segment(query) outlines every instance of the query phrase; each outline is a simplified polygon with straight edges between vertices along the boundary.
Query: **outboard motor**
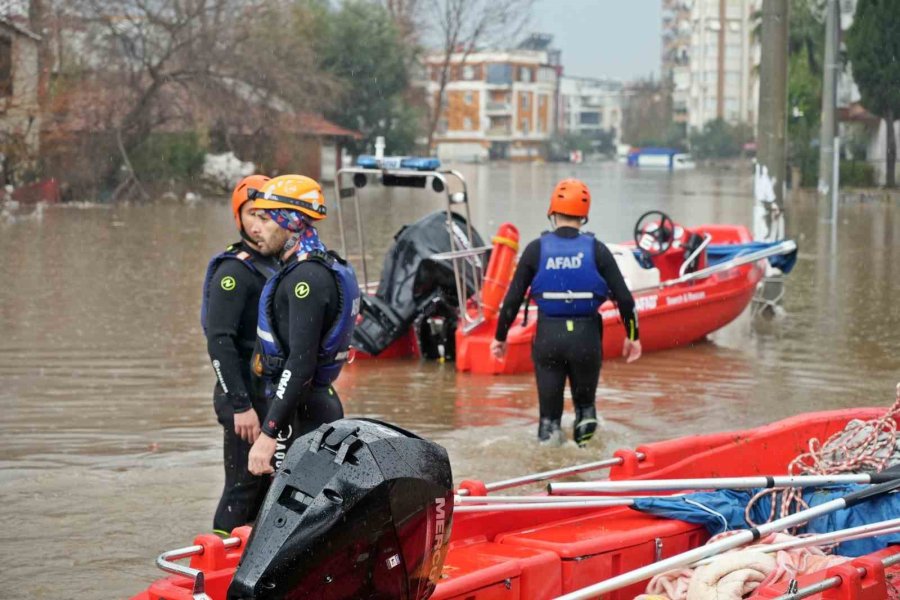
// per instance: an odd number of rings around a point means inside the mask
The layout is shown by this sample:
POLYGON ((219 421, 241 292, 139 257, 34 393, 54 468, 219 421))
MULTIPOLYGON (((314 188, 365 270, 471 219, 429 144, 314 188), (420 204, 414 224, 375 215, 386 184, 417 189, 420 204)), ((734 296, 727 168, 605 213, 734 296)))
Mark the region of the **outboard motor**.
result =
POLYGON ((273 482, 228 591, 228 600, 350 599, 423 600, 433 593, 447 550, 453 507, 452 476, 448 457, 444 448, 393 425, 369 419, 344 419, 328 424, 295 440, 273 482))
MULTIPOLYGON (((395 236, 395 242, 386 255, 378 288, 375 294, 361 296, 360 316, 354 331, 352 346, 370 354, 377 355, 408 331, 417 319, 426 318, 436 310, 450 318, 455 331, 457 297, 456 282, 452 262, 444 260, 433 260, 431 256, 452 250, 450 235, 455 236, 457 247, 468 248, 484 246, 484 241, 473 228, 471 241, 467 236, 467 223, 464 217, 456 213, 452 213, 449 232, 447 211, 436 211, 401 229, 395 236)), ((471 272, 467 270, 465 283, 467 296, 475 292, 476 282, 472 280, 471 272)), ((465 260, 483 262, 486 258, 475 256, 465 260)), ((452 331, 448 339, 453 339, 452 331)))

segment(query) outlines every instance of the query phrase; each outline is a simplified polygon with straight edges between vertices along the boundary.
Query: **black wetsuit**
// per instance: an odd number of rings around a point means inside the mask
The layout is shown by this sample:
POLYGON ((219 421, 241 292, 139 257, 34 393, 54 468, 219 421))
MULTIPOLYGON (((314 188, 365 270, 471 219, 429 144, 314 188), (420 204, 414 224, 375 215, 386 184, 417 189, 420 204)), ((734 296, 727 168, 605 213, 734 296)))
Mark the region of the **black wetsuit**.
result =
POLYGON ((294 439, 326 423, 343 418, 343 410, 340 399, 332 386, 317 386, 312 383, 318 363, 318 356, 322 339, 339 317, 340 295, 335 277, 327 267, 319 262, 310 260, 302 262, 287 274, 274 291, 273 314, 273 326, 285 357, 284 368, 274 381, 276 391, 270 402, 269 411, 262 424, 262 431, 278 441, 272 467, 277 469, 294 439))
MULTIPOLYGON (((577 443, 582 444, 589 440, 596 428, 595 398, 602 360, 602 319, 599 313, 574 318, 550 317, 539 312, 532 352, 539 397, 540 412, 539 439, 545 440, 558 429, 563 411, 563 398, 566 380, 570 383, 576 415, 574 436, 577 443)), ((506 341, 509 328, 517 315, 527 290, 538 272, 541 256, 541 244, 538 238, 527 245, 518 264, 500 313, 495 338, 500 341, 506 341)), ((609 249, 602 242, 596 241, 595 256, 597 270, 606 282, 622 318, 628 337, 636 341, 639 334, 634 300, 609 249)), ((572 239, 579 235, 579 230, 571 227, 560 227, 550 234, 572 239)))
MULTIPOLYGON (((224 453, 225 485, 214 518, 214 529, 229 534, 233 528, 252 522, 256 517, 271 480, 268 476, 256 477, 247 470, 250 445, 236 434, 234 426, 234 414, 254 409, 261 420, 267 413, 263 382, 251 373, 250 362, 256 337, 258 301, 266 279, 261 273, 255 273, 240 260, 229 259, 221 262, 213 273, 210 284, 207 313, 207 347, 217 378, 213 399, 217 419, 224 429, 223 445, 224 453)), ((241 242, 233 249, 247 251, 262 273, 273 272, 277 267, 275 260, 263 257, 241 242)))

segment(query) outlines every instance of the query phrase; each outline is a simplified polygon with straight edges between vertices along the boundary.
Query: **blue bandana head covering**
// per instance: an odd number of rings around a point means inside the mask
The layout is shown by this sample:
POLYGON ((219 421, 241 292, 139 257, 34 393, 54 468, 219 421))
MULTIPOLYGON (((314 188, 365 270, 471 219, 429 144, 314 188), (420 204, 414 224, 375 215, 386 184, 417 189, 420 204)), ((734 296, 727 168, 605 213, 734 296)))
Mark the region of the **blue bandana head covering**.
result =
POLYGON ((295 249, 298 254, 304 254, 314 251, 326 251, 325 245, 320 241, 317 230, 306 215, 296 210, 280 209, 266 209, 265 213, 281 227, 289 231, 293 234, 285 246, 285 250, 295 249))

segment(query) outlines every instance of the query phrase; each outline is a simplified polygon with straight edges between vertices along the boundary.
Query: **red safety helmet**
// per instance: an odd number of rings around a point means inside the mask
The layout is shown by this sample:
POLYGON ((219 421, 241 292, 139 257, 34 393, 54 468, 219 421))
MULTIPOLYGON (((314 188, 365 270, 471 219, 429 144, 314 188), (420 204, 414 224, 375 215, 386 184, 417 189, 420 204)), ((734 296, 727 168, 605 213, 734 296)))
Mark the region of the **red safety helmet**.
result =
POLYGON ((251 200, 249 193, 252 190, 260 190, 263 185, 271 179, 264 175, 255 174, 242 178, 232 192, 231 203, 232 212, 239 231, 243 232, 243 228, 242 224, 240 211, 243 204, 251 200))
POLYGON ((552 193, 547 214, 548 217, 555 213, 575 217, 587 218, 590 209, 591 195, 587 185, 580 180, 572 178, 562 180, 558 183, 552 193))

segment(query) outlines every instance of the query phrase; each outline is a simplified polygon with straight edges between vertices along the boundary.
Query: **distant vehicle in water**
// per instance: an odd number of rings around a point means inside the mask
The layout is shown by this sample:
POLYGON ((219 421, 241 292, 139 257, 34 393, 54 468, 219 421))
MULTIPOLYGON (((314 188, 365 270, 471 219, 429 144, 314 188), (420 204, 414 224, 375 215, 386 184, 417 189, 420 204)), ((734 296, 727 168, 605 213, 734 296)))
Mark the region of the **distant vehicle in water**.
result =
POLYGON ((632 148, 628 153, 626 159, 626 164, 631 167, 652 168, 674 170, 692 169, 696 166, 690 155, 673 148, 659 147, 650 147, 648 148, 632 148))

